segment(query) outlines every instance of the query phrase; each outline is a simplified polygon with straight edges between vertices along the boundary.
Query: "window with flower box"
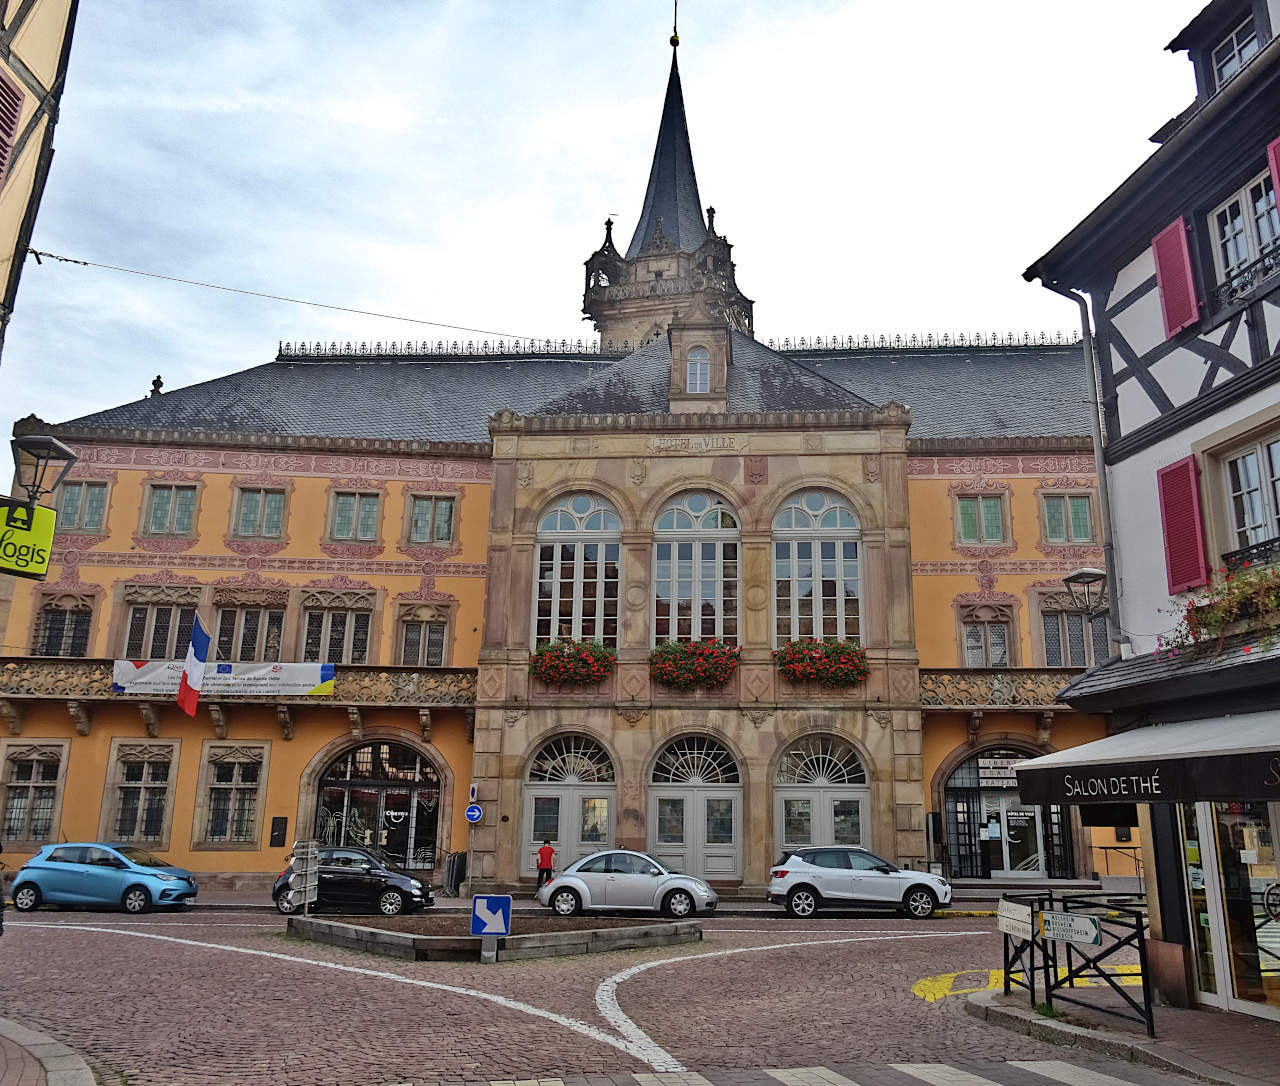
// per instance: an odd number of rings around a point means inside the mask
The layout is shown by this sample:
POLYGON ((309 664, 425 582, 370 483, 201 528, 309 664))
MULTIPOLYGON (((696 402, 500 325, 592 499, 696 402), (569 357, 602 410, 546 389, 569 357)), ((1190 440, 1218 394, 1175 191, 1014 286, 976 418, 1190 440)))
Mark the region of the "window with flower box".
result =
POLYGON ((579 492, 558 500, 543 516, 539 523, 536 547, 537 560, 532 647, 554 640, 598 640, 615 649, 618 644, 618 601, 622 520, 612 505, 597 495, 579 492))
POLYGON ((730 644, 738 644, 739 582, 739 528, 737 514, 716 494, 695 490, 672 499, 659 513, 654 528, 654 644, 670 641, 696 641, 715 638, 730 644))

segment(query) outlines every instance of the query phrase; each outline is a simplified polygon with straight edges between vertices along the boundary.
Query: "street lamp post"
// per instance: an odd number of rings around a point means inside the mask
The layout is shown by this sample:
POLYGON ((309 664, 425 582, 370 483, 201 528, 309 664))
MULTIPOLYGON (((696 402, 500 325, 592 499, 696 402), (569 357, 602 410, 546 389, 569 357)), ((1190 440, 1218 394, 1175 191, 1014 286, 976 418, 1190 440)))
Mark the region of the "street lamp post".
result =
POLYGON ((7 501, 6 521, 7 526, 31 530, 35 508, 42 497, 52 493, 77 461, 78 457, 72 449, 54 437, 42 435, 26 435, 12 439, 11 446, 19 486, 26 494, 26 502, 7 501))
POLYGON ((1107 578, 1105 571, 1090 567, 1084 567, 1074 571, 1063 578, 1063 582, 1069 590, 1073 604, 1091 618, 1107 609, 1105 594, 1107 578))

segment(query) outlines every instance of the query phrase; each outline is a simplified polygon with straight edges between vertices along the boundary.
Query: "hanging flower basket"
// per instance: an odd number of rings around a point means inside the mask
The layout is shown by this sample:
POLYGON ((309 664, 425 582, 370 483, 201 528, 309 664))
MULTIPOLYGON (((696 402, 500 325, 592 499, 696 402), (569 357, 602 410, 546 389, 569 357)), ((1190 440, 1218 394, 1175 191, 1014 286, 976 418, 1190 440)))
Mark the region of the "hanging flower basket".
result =
POLYGON ((598 641, 556 641, 539 644, 530 657, 530 674, 545 685, 576 686, 596 685, 610 676, 616 667, 617 651, 598 641))
POLYGON ((866 651, 859 643, 850 641, 821 641, 813 639, 803 639, 786 643, 772 654, 779 673, 791 683, 816 683, 825 687, 840 688, 853 686, 863 682, 870 675, 866 651))
POLYGON ((721 687, 730 680, 739 667, 740 648, 716 639, 695 642, 666 642, 656 647, 649 656, 651 678, 663 685, 676 690, 689 690, 697 688, 711 689, 721 687))

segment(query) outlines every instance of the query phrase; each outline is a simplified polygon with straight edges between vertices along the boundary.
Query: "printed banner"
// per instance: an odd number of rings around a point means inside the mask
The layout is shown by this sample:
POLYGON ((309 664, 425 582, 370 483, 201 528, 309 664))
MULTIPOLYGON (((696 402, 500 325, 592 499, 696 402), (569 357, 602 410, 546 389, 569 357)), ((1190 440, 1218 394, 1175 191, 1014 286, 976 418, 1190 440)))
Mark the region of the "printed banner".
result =
MULTIPOLYGON (((200 692, 205 699, 223 696, 258 696, 268 699, 280 696, 332 696, 334 692, 334 665, 326 663, 239 663, 211 663, 205 671, 200 692)), ((183 672, 184 661, 141 661, 115 660, 113 668, 113 693, 125 694, 177 695, 183 672)))

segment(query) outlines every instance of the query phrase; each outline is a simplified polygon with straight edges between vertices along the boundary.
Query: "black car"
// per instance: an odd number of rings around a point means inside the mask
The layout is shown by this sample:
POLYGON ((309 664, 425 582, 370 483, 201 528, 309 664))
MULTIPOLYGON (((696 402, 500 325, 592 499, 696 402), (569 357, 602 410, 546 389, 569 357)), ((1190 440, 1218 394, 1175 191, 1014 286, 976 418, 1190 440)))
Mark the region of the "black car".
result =
MULTIPOLYGON (((318 850, 318 896, 312 907, 334 907, 345 910, 373 908, 388 916, 434 906, 434 896, 430 885, 407 872, 390 864, 372 851, 353 847, 324 847, 318 850)), ((301 904, 295 904, 288 892, 292 865, 280 873, 272 888, 272 898, 279 912, 291 916, 301 911, 301 904)))

